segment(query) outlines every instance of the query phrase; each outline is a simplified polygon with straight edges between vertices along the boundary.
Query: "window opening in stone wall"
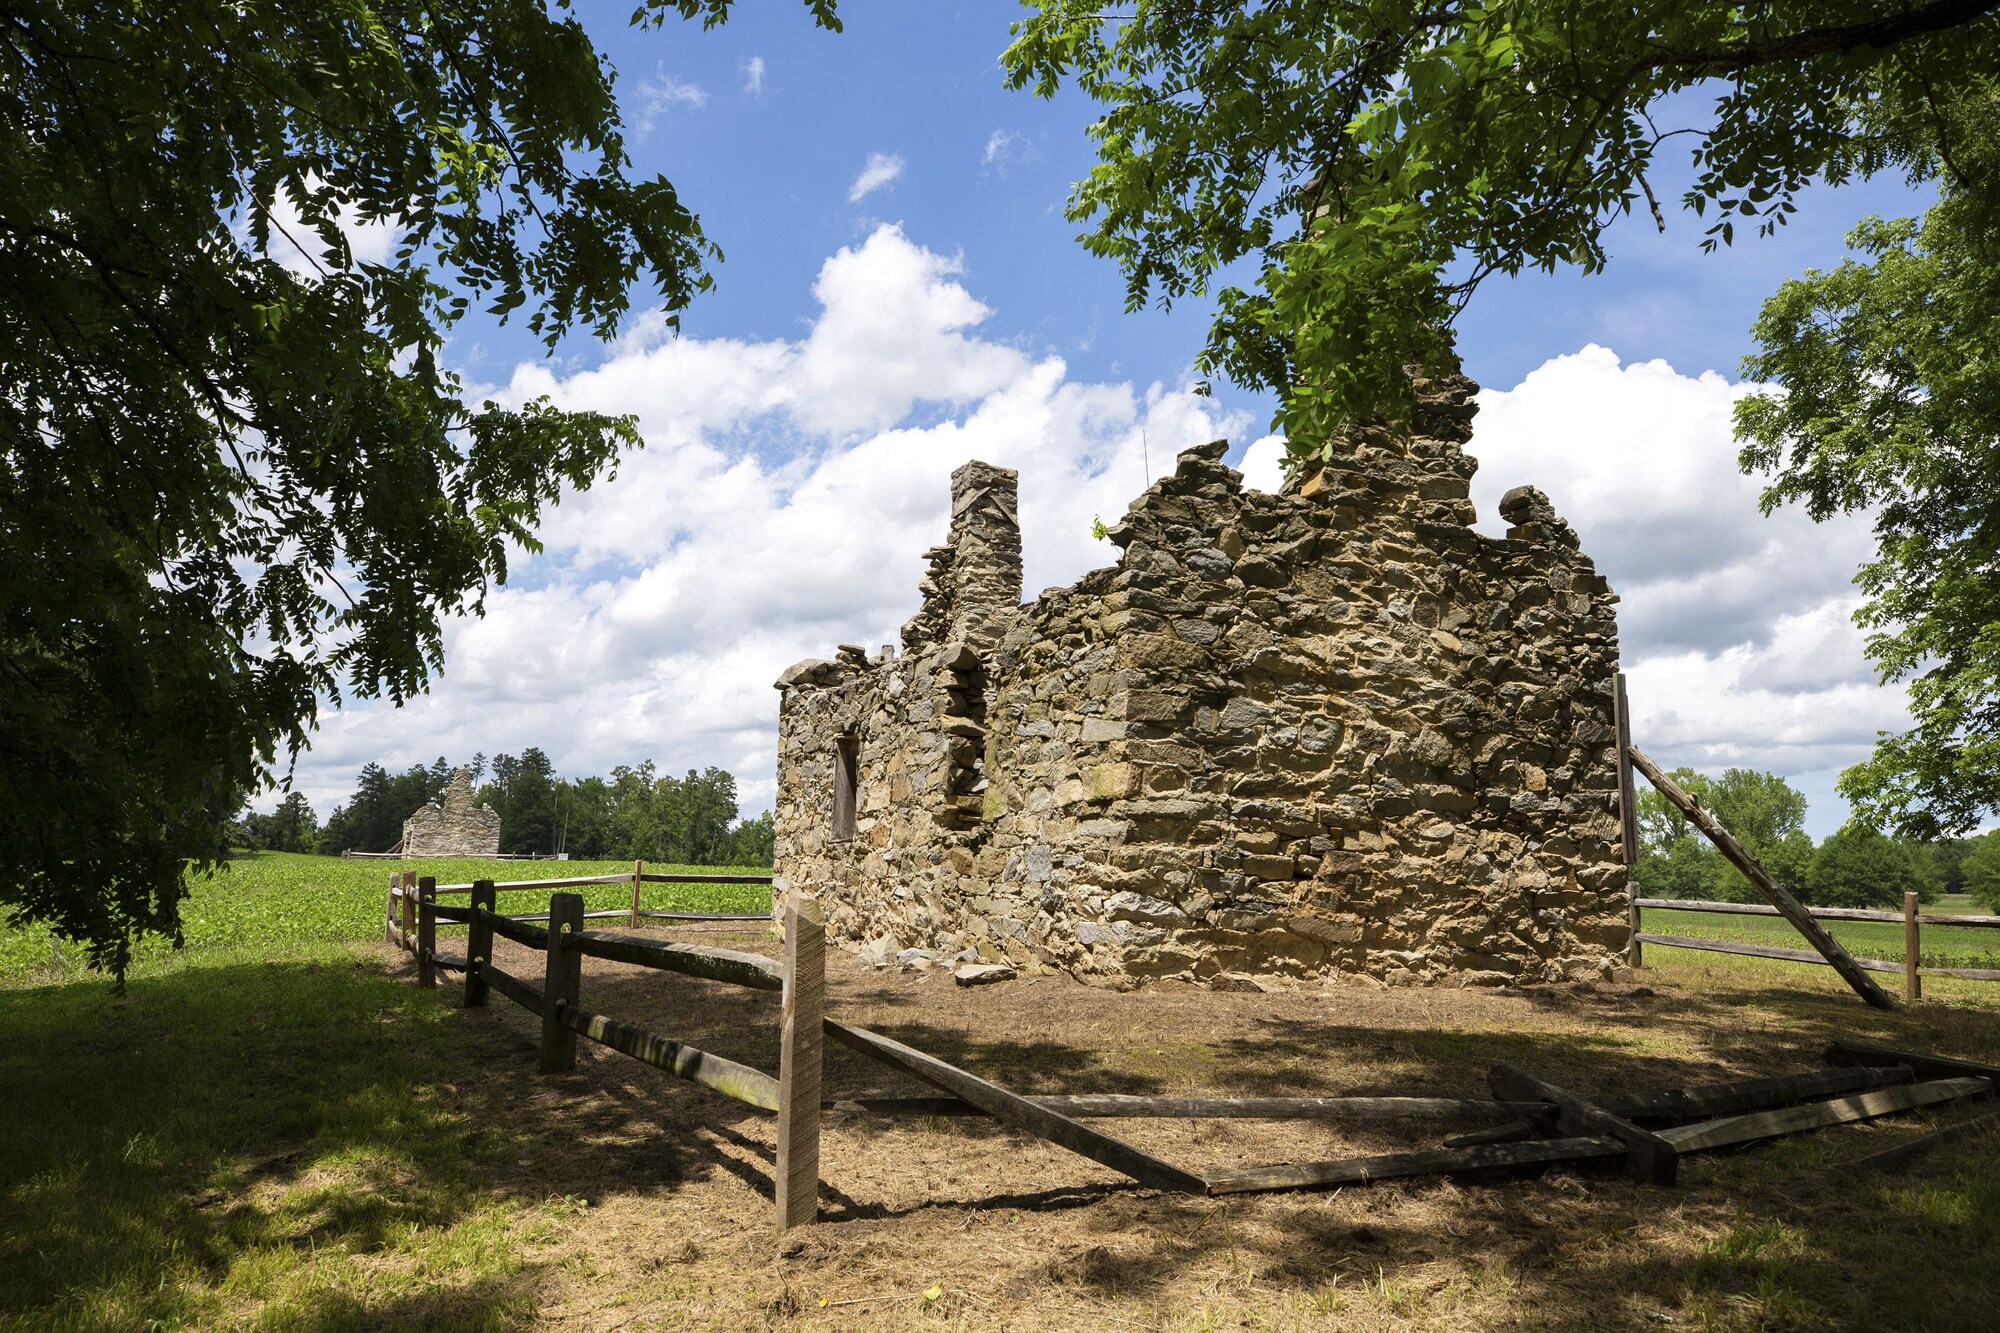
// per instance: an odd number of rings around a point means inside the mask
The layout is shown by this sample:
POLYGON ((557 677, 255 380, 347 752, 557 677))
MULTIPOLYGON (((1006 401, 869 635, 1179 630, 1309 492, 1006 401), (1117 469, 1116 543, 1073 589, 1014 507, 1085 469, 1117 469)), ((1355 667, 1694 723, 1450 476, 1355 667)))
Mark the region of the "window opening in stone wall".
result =
POLYGON ((858 739, 851 734, 837 739, 834 747, 832 825, 832 838, 837 841, 851 840, 855 834, 858 760, 858 739))
POLYGON ((987 743, 987 675, 974 654, 963 649, 959 657, 947 667, 940 717, 947 740, 948 766, 946 783, 947 803, 943 818, 949 827, 968 827, 987 817, 988 776, 985 755, 987 743))

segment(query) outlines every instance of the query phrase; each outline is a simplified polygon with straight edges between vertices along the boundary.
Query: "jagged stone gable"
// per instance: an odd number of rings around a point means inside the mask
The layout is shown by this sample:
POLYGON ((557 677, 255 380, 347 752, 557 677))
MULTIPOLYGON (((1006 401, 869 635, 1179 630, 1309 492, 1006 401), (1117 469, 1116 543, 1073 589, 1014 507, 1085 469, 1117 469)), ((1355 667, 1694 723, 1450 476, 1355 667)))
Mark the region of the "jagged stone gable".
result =
POLYGON ((1219 442, 1187 451, 1111 531, 1121 560, 1021 607, 1012 473, 975 464, 955 473, 952 539, 937 551, 901 656, 844 648, 836 661, 801 663, 781 677, 777 892, 817 896, 835 937, 1055 966, 1110 985, 1169 975, 1219 985, 1275 975, 1364 974, 1386 980, 1486 983, 1608 975, 1626 944, 1624 870, 1618 855, 1611 691, 1617 652, 1613 595, 1539 491, 1510 491, 1502 510, 1514 526, 1498 541, 1471 531, 1470 382, 1454 375, 1423 383, 1413 431, 1358 430, 1276 495, 1244 491, 1219 442), (833 818, 845 786, 852 820, 833 818))
POLYGON ((500 815, 489 806, 476 805, 470 770, 463 768, 457 771, 440 800, 422 807, 405 820, 402 851, 404 857, 476 857, 497 856, 499 851, 500 815))

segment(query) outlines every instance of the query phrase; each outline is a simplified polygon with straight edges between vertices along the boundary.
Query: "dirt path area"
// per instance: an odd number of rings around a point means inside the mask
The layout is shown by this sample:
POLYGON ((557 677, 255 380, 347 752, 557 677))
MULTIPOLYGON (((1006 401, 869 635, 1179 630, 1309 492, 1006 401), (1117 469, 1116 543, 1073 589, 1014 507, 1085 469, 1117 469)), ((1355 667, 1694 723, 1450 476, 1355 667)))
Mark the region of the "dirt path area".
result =
MULTIPOLYGON (((550 1328, 620 1328, 1565 1328, 1898 1326, 1918 1284, 1928 1327, 1975 1327, 1987 1313, 1995 1260, 1915 1259, 1937 1219, 1901 1185, 1848 1182, 1836 1165, 1935 1123, 1912 1116, 1688 1160, 1676 1189, 1638 1187, 1611 1173, 1562 1171, 1502 1184, 1427 1182, 1210 1201, 1143 1190, 1086 1160, 979 1120, 829 1116, 822 1149, 823 1223, 777 1243, 771 1227, 774 1119, 583 1041, 574 1074, 536 1076, 537 1019, 499 997, 458 1019, 483 1071, 449 1095, 544 1146, 495 1170, 487 1187, 501 1194, 575 1201, 573 1229, 538 1242, 538 1318, 550 1328)), ((873 973, 837 951, 828 957, 829 1014, 891 1035, 1018 1091, 1266 1095, 1407 1094, 1486 1097, 1485 1069, 1504 1058, 1586 1092, 1632 1091, 1812 1069, 1831 1036, 1860 1036, 1987 1058, 2000 1057, 2000 1028, 1991 1012, 1940 1007, 1882 1016, 1832 992, 1632 985, 1483 991, 1333 986, 1263 995, 1166 987, 1116 994, 1048 975, 966 990, 941 971, 873 973)), ((587 959, 582 1004, 767 1070, 776 1070, 776 997, 587 959)), ((1098 1122, 1134 1144, 1196 1171, 1430 1147, 1462 1125, 1438 1120, 1342 1127, 1297 1122, 1123 1120, 1098 1122)), ((841 1048, 829 1048, 827 1095, 929 1093, 841 1048)), ((671 937, 776 954, 765 935, 679 929, 671 937)), ((501 941, 498 965, 539 984, 542 956, 501 941)), ((1976 1200, 1975 1231, 1997 1225, 1976 1200)))

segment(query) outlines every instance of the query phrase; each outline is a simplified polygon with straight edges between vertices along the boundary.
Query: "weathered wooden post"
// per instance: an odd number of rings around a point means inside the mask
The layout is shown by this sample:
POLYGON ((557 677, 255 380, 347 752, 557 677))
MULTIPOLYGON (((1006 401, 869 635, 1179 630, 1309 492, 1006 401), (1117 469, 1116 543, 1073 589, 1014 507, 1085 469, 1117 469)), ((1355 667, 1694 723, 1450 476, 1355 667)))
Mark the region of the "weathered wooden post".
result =
POLYGON ((634 860, 631 887, 631 905, 629 921, 629 929, 636 929, 640 926, 641 894, 643 867, 643 860, 634 860))
POLYGON ((415 932, 415 921, 416 911, 415 892, 418 876, 413 870, 400 872, 401 888, 401 943, 405 949, 411 949, 415 932))
POLYGON ((483 1007, 487 1000, 488 986, 480 968, 491 960, 493 931, 489 913, 495 909, 497 897, 493 880, 483 879, 474 881, 471 892, 471 917, 468 926, 467 963, 465 979, 464 1003, 466 1007, 483 1007))
POLYGON ((1913 1004, 1921 997, 1920 950, 1919 895, 1915 892, 1906 892, 1904 896, 1905 972, 1904 995, 1906 1004, 1913 1004))
POLYGON ((777 1228, 780 1232, 816 1221, 818 1201, 825 945, 823 920, 817 902, 796 897, 786 918, 776 1172, 777 1228))
POLYGON ((584 899, 579 893, 557 892, 550 899, 544 996, 541 1073, 565 1072, 574 1068, 576 1053, 576 1033, 561 1022, 561 1007, 575 1007, 579 998, 582 954, 565 946, 567 936, 583 928, 584 899))
POLYGON ((1622 861, 1628 868, 1639 860, 1638 803, 1633 773, 1630 717, 1624 673, 1620 672, 1614 675, 1614 730, 1618 784, 1622 861))
POLYGON ((436 898, 436 882, 433 876, 422 876, 418 884, 418 937, 417 942, 418 984, 423 987, 435 987, 437 983, 435 963, 436 917, 434 910, 436 898))
POLYGON ((1639 937, 1643 915, 1638 904, 1638 887, 1629 880, 1629 868, 1638 861, 1637 800, 1631 755, 1630 715, 1624 672, 1617 672, 1613 682, 1615 764, 1617 774, 1620 827, 1621 860, 1628 869, 1628 920, 1630 935, 1628 946, 1628 965, 1635 970, 1643 966, 1643 947, 1639 937))

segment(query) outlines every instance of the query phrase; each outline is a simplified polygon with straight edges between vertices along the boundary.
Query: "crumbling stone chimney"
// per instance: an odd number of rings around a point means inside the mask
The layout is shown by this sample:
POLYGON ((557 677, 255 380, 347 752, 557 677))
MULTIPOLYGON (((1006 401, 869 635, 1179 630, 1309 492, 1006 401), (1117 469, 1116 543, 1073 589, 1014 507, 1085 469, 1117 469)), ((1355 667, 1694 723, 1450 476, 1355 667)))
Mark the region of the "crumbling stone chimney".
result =
POLYGON ((1018 513, 1018 479, 1016 471, 972 460, 952 473, 952 515, 947 543, 926 552, 930 568, 920 587, 924 600, 922 610, 903 628, 904 645, 912 650, 934 643, 964 643, 980 651, 993 647, 1009 628, 1021 604, 1023 574, 1018 513))

